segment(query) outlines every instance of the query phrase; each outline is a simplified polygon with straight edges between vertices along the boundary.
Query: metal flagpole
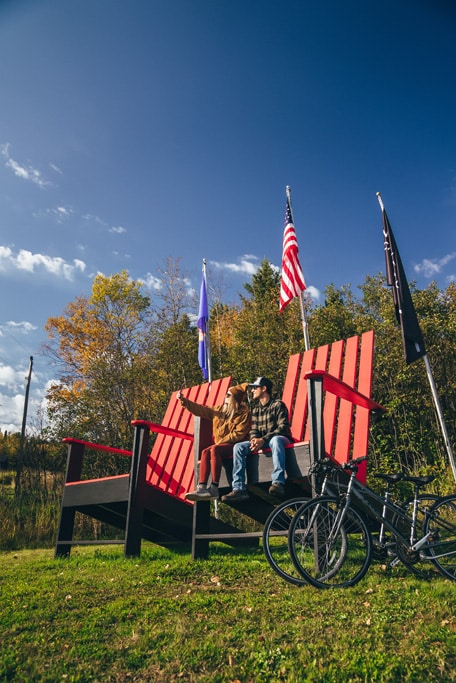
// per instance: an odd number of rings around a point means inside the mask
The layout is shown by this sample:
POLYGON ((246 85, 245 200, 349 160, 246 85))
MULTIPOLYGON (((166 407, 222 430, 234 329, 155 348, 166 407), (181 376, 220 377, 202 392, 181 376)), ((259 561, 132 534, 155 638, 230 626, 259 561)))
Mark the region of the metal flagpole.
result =
MULTIPOLYGON (((432 371, 427 353, 422 356, 424 360, 427 375, 439 423, 445 444, 454 479, 456 480, 456 468, 455 457, 451 446, 447 429, 442 409, 438 395, 432 371)), ((377 191, 377 196, 382 212, 385 211, 382 199, 380 193, 377 191)))
MULTIPOLYGON (((306 314, 304 303, 304 292, 301 292, 298 298, 299 298, 301 313, 305 349, 306 351, 310 349, 310 344, 306 314)), ((286 194, 289 205, 292 223, 294 227, 295 226, 292 207, 291 198, 291 188, 287 184, 286 189, 286 194)))
POLYGON ((434 380, 429 360, 426 353, 423 357, 429 382, 437 413, 449 460, 452 468, 453 476, 456 482, 456 466, 454 454, 451 446, 447 429, 434 380))
MULTIPOLYGON (((208 309, 208 315, 206 321, 205 347, 206 351, 206 355, 208 374, 208 382, 211 383, 212 381, 211 355, 210 344, 210 339, 209 316, 209 306, 208 309)), ((207 298, 207 288, 206 265, 206 259, 203 259, 203 275, 205 283, 206 291, 206 300, 207 298)))
MULTIPOLYGON (((211 354, 210 347, 210 339, 209 316, 209 306, 207 306, 206 332, 205 337, 205 344, 206 356, 208 375, 208 380, 210 386, 212 379, 211 354)), ((206 290, 206 302, 207 300, 207 287, 206 264, 206 259, 203 259, 203 274, 206 290)), ((219 519, 219 501, 215 499, 214 504, 214 515, 216 519, 219 519)))

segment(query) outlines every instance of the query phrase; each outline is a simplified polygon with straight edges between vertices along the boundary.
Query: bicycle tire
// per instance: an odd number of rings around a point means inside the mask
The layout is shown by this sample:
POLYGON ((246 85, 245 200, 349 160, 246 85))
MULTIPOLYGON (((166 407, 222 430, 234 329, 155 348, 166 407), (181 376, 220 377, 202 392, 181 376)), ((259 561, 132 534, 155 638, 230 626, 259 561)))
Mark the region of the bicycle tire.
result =
POLYGON ((456 495, 452 494, 441 498, 430 508, 428 515, 425 521, 424 530, 425 534, 431 533, 431 537, 428 546, 424 546, 423 550, 430 558, 442 575, 451 580, 456 581, 456 495))
POLYGON ((295 514, 305 503, 309 501, 309 498, 302 497, 292 499, 285 501, 276 507, 268 517, 265 523, 263 531, 263 551, 267 560, 274 571, 283 579, 295 585, 307 585, 307 583, 298 572, 292 561, 288 547, 288 535, 290 524, 295 514))
POLYGON ((365 522, 355 509, 348 509, 341 524, 340 521, 342 511, 340 498, 324 496, 312 500, 297 511, 290 525, 289 538, 289 552, 296 569, 309 584, 318 588, 326 588, 347 587, 355 585, 366 574, 372 559, 372 545, 371 536, 365 522))
MULTIPOLYGON (((423 559, 419 551, 413 552, 408 548, 398 546, 396 549, 398 558, 408 571, 412 573, 419 578, 428 580, 435 577, 437 573, 435 563, 427 559, 423 559)), ((417 538, 422 537, 424 533, 425 522, 430 509, 439 499, 437 495, 425 493, 418 495, 417 523, 416 532, 417 538)), ((414 497, 411 497, 402 504, 402 508, 411 516, 413 511, 414 497)), ((397 525, 399 518, 398 514, 393 520, 393 524, 397 525)))

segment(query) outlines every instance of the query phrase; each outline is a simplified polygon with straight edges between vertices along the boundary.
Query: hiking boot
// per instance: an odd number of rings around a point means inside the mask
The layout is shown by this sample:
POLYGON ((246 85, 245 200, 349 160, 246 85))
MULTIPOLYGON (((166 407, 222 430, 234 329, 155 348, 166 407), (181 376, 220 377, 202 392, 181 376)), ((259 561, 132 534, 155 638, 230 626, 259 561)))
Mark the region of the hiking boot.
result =
POLYGON ((187 493, 184 497, 188 500, 197 501, 218 499, 219 497, 218 487, 212 485, 208 488, 207 486, 199 483, 195 491, 187 493))
POLYGON ((247 491, 243 490, 233 489, 231 492, 223 496, 221 500, 224 502, 234 503, 246 501, 249 499, 249 495, 247 491))
POLYGON ((285 488, 283 484, 276 482, 270 486, 269 490, 269 494, 279 498, 284 498, 285 496, 285 488))

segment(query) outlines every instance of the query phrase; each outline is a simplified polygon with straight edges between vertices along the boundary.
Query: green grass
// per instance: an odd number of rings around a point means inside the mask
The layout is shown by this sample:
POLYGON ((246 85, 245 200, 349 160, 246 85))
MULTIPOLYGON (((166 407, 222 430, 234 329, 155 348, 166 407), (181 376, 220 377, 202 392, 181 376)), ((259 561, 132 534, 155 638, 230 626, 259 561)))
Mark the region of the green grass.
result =
POLYGON ((69 559, 53 560, 53 550, 29 550, 0 553, 0 681, 163 682, 297 682, 424 682, 456 680, 456 584, 436 576, 429 584, 398 568, 387 574, 375 563, 365 578, 353 588, 324 591, 287 584, 273 573, 260 550, 234 551, 223 546, 213 546, 209 560, 193 562, 189 553, 176 553, 145 543, 140 559, 124 559, 121 547, 113 546, 74 548, 69 559))

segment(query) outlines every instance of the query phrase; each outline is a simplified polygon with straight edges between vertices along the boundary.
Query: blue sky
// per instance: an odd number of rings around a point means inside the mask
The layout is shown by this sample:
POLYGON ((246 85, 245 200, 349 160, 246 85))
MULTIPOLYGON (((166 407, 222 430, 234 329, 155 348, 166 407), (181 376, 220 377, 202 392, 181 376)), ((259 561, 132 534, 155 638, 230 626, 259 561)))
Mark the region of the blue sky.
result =
POLYGON ((29 410, 29 430, 37 425, 35 414, 53 370, 40 352, 46 319, 61 314, 65 305, 79 295, 90 293, 93 277, 98 271, 108 275, 126 268, 134 279, 142 278, 153 289, 157 272, 168 257, 179 258, 195 289, 199 288, 202 258, 206 258, 210 277, 225 277, 227 303, 233 303, 264 257, 280 266, 286 185, 290 185, 302 268, 315 301, 329 283, 360 285, 368 274, 384 272, 381 215, 375 192, 381 192, 409 279, 423 289, 432 279, 442 288, 456 278, 456 40, 456 8, 451 0, 318 0, 1 0, 0 5, 0 428, 20 430, 29 357, 34 357, 29 410))

